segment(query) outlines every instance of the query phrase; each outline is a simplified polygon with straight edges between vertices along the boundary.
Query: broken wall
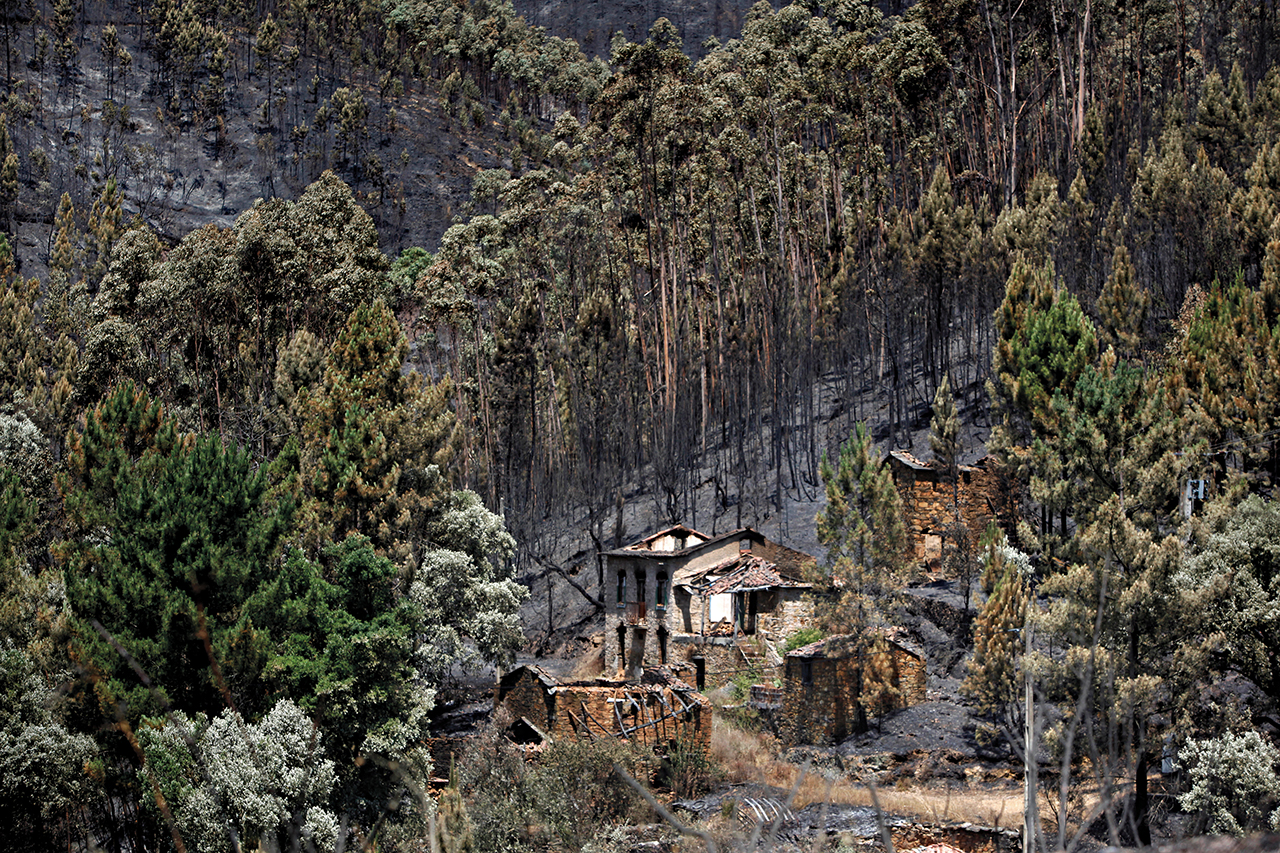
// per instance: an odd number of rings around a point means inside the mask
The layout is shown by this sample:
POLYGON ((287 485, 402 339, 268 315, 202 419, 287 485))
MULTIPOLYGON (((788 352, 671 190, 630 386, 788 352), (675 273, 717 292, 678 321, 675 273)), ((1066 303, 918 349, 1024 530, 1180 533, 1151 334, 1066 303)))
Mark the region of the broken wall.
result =
MULTIPOLYGON (((747 660, 737 643, 730 637, 703 637, 695 635, 675 636, 672 648, 674 666, 678 666, 682 678, 689 683, 709 690, 725 686, 741 675, 752 670, 753 664, 747 660), (702 672, 702 684, 698 685, 697 678, 699 667, 702 672)), ((762 660, 756 662, 754 667, 762 680, 768 681, 781 676, 781 667, 770 665, 762 660)), ((745 641, 749 646, 753 641, 749 639, 745 641)))
POLYGON ((662 750, 682 741, 707 750, 710 745, 711 707, 706 698, 685 690, 676 690, 668 686, 651 684, 640 685, 587 683, 561 684, 542 680, 527 667, 502 691, 498 703, 516 719, 524 718, 554 740, 579 740, 621 736, 662 750))
POLYGON ((856 655, 829 658, 822 656, 808 657, 788 656, 785 666, 782 711, 778 728, 783 740, 789 743, 837 743, 850 735, 866 729, 868 719, 926 701, 927 672, 924 658, 891 641, 889 645, 890 685, 898 691, 877 702, 863 702, 861 665, 856 655))
POLYGON ((967 529, 969 544, 976 554, 982 536, 989 522, 995 520, 1004 528, 1016 518, 1016 501, 1007 480, 985 466, 961 466, 956 490, 941 470, 930 466, 915 467, 891 455, 889 459, 894 482, 902 499, 904 518, 912 539, 913 561, 923 564, 935 563, 942 558, 942 546, 948 528, 954 521, 953 508, 958 490, 960 517, 967 529))
POLYGON ((710 750, 711 705, 704 697, 657 686, 629 687, 569 685, 555 688, 556 711, 551 732, 556 739, 586 739, 623 736, 630 740, 660 749, 668 749, 682 743, 705 751, 710 750))

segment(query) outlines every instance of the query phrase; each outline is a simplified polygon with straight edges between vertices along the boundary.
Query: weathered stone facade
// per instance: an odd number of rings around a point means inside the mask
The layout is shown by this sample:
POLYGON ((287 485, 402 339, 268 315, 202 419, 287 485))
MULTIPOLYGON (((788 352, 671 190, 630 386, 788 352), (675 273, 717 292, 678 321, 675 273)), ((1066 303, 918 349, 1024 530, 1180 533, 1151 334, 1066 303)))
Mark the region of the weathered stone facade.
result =
POLYGON ((955 519, 953 509, 958 493, 960 517, 966 528, 969 542, 975 552, 988 523, 994 520, 1011 535, 1016 521, 1017 496, 1012 482, 998 474, 989 460, 985 459, 972 466, 960 466, 955 489, 946 475, 936 464, 924 463, 906 451, 896 450, 891 452, 888 460, 893 478, 902 500, 905 519, 912 541, 914 562, 935 568, 941 559, 943 541, 955 519))
POLYGON ((813 557, 770 541, 757 531, 745 528, 712 538, 678 525, 626 547, 605 553, 605 600, 604 671, 620 679, 636 679, 644 668, 686 664, 685 676, 743 670, 752 666, 750 648, 722 650, 714 643, 704 649, 692 649, 686 638, 744 640, 762 640, 765 647, 812 623, 812 605, 807 596, 809 585, 800 579, 806 566, 816 563, 813 557), (719 660, 722 654, 734 660, 719 660))
POLYGON ((602 679, 564 683, 559 682, 536 667, 524 666, 510 672, 500 682, 496 702, 511 714, 514 726, 521 724, 529 727, 544 740, 587 740, 610 737, 632 740, 664 751, 680 744, 706 750, 710 747, 711 704, 669 671, 646 671, 637 684, 602 679))
POLYGON ((752 671, 760 680, 773 680, 782 676, 782 660, 776 653, 772 654, 764 644, 751 639, 693 635, 674 635, 672 650, 672 666, 684 680, 695 685, 700 689, 716 689, 729 683, 742 674, 752 671))
POLYGON ((897 639, 887 638, 889 682, 897 691, 897 696, 878 702, 866 702, 862 696, 864 660, 859 656, 857 638, 851 635, 837 635, 788 653, 785 666, 782 711, 779 720, 779 732, 787 743, 837 743, 851 734, 867 729, 867 719, 924 701, 927 681, 926 662, 922 653, 897 639))

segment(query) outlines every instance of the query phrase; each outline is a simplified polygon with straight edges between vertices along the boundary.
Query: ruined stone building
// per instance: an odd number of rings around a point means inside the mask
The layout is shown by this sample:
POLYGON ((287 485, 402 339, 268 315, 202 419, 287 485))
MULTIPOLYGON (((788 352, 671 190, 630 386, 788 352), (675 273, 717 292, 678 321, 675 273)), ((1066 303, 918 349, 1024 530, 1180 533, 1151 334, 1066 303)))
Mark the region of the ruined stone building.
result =
POLYGON ((669 666, 679 669, 699 687, 724 683, 741 671, 779 666, 781 661, 773 645, 812 623, 811 585, 803 580, 805 569, 817 563, 813 557, 771 541, 758 532, 745 527, 713 538, 679 525, 605 554, 606 616, 604 651, 604 672, 635 680, 646 667, 669 666))
POLYGON ((874 666, 892 689, 875 698, 864 695, 864 678, 874 667, 868 660, 867 643, 852 635, 835 635, 790 652, 786 661, 779 730, 784 740, 790 743, 837 743, 853 733, 866 730, 868 719, 925 701, 927 673, 924 653, 895 631, 883 631, 887 650, 886 659, 875 661, 874 666))
POLYGON ((924 463, 905 450, 893 450, 888 457, 891 473, 902 500, 906 525, 912 540, 914 561, 934 569, 942 559, 943 543, 955 521, 954 505, 958 494, 959 514, 970 544, 975 552, 988 523, 993 520, 1011 534, 1016 517, 1017 497, 1011 482, 997 473, 989 456, 971 466, 960 465, 955 489, 946 472, 936 463, 924 463))
POLYGON ((603 678, 562 683, 535 666, 521 666, 506 674, 499 683, 495 706, 507 709, 512 719, 508 733, 517 742, 535 744, 569 740, 573 741, 618 738, 642 743, 662 751, 679 746, 709 750, 712 714, 710 702, 666 668, 645 670, 637 681, 629 682, 603 678))

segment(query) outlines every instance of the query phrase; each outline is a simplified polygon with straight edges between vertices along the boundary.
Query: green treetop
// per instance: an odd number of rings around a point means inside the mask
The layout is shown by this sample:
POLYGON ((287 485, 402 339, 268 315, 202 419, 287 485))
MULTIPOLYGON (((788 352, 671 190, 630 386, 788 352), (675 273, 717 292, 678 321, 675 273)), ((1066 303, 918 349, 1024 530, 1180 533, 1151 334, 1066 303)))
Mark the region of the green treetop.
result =
POLYGON ((956 409, 954 396, 951 391, 949 376, 944 375, 933 400, 933 412, 929 439, 931 449, 935 458, 942 466, 944 472, 953 485, 953 503, 958 504, 958 467, 960 422, 956 409))
POLYGON ((816 518, 818 539, 827 549, 827 557, 822 568, 831 598, 823 619, 826 630, 836 633, 856 633, 866 624, 872 609, 868 596, 895 579, 903 569, 908 541, 900 497, 888 468, 882 462, 864 424, 860 423, 844 444, 834 465, 824 456, 820 470, 828 502, 816 518))
POLYGON ((244 636, 242 605, 269 569, 292 512, 289 502, 267 505, 267 470, 254 470, 242 449, 224 447, 216 436, 179 437, 158 406, 131 385, 123 385, 91 413, 84 435, 73 438, 64 490, 71 537, 59 546, 77 629, 77 644, 90 670, 103 676, 93 687, 105 711, 113 717, 122 702, 128 718, 163 712, 170 704, 193 711, 215 711, 227 703, 248 707, 256 698, 252 673, 218 670, 244 636), (139 680, 137 666, 156 689, 139 680))
POLYGON ((447 404, 452 389, 447 380, 437 385, 424 385, 419 374, 401 372, 407 346, 401 326, 381 300, 355 308, 328 354, 322 385, 294 404, 305 413, 303 464, 311 496, 317 534, 338 540, 353 531, 368 536, 378 548, 398 562, 410 560, 422 518, 442 488, 459 438, 459 427, 447 404))

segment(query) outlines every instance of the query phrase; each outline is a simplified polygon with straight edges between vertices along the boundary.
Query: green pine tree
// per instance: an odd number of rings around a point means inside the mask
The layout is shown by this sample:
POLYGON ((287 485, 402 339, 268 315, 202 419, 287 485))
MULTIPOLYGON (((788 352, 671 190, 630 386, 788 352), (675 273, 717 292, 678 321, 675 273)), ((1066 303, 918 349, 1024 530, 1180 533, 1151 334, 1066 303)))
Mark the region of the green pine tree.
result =
POLYGON ((900 497, 888 468, 873 445, 864 423, 859 423, 842 447, 834 465, 824 456, 819 470, 826 492, 827 504, 816 518, 818 541, 828 549, 821 571, 826 597, 819 619, 823 628, 831 633, 860 633, 876 610, 871 597, 896 581, 903 572, 908 539, 900 497))
POLYGON ((958 467, 960 422, 956 409, 954 396, 951 391, 949 377, 945 375, 937 389, 933 402, 929 441, 935 459, 941 466, 953 489, 953 504, 958 508, 959 503, 958 480, 958 467))
POLYGON ((458 438, 458 424, 447 406, 449 383, 425 387, 418 374, 401 372, 407 346, 401 326, 385 304, 379 301, 357 307, 329 351, 322 386, 300 403, 308 412, 304 433, 304 465, 314 500, 310 505, 319 538, 340 540, 350 532, 368 536, 381 552, 399 563, 409 559, 422 517, 444 487, 458 438))
POLYGON ((883 718, 900 701, 902 694, 898 681, 898 676, 888 641, 883 631, 875 630, 863 639, 859 653, 861 672, 859 703, 865 715, 876 717, 878 727, 882 724, 883 718))
POLYGON ((242 450, 224 447, 217 436, 180 436, 158 403, 130 384, 120 386, 89 414, 84 432, 71 440, 64 491, 69 536, 57 547, 76 621, 77 647, 90 668, 104 677, 91 685, 104 713, 113 720, 121 706, 131 722, 143 715, 163 713, 170 704, 192 711, 217 712, 228 700, 246 710, 262 699, 254 671, 224 664, 233 659, 253 663, 263 652, 244 649, 243 603, 269 570, 293 512, 289 502, 267 504, 267 469, 255 470, 242 450), (135 665, 145 674, 151 686, 141 680, 135 665))
POLYGON ((1205 80, 1197 108, 1195 126, 1191 129, 1197 142, 1205 148, 1214 164, 1224 169, 1229 176, 1238 177, 1241 166, 1241 158, 1248 146, 1251 126, 1250 105, 1245 88, 1241 66, 1237 63, 1233 66, 1228 82, 1224 85, 1221 75, 1214 70, 1205 80))
POLYGON ((1122 356, 1135 359, 1141 351, 1143 330, 1151 301, 1150 295, 1136 279, 1136 273, 1127 248, 1122 244, 1117 246, 1113 255, 1111 272, 1098 299, 1099 336, 1102 346, 1113 345, 1122 356))
POLYGON ((1002 564, 1002 575, 974 623, 973 633, 974 651, 962 689, 963 694, 975 702, 979 712, 992 720, 999 731, 1009 738, 1010 743, 1020 743, 1022 682, 1021 671, 1022 646, 1021 631, 1025 630, 1029 598, 1027 581, 1014 565, 996 556, 1001 550, 999 544, 993 543, 988 546, 988 567, 1002 564))

